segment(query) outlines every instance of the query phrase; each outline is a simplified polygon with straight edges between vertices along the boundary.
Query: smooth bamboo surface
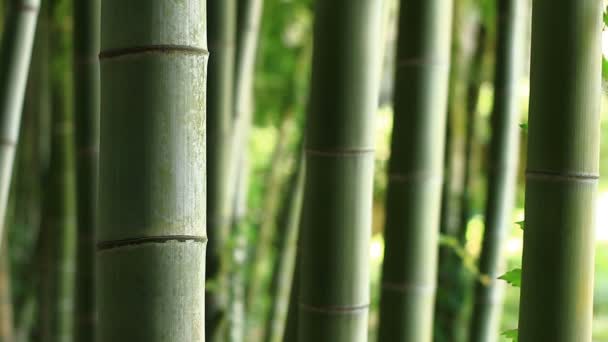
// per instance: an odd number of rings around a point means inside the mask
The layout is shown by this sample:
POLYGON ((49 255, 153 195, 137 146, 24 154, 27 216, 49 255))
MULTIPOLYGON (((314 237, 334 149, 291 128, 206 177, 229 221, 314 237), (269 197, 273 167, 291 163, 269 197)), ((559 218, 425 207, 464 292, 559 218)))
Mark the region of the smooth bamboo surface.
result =
POLYGON ((232 196, 229 192, 231 180, 228 176, 232 118, 234 114, 234 97, 237 0, 217 0, 208 2, 208 30, 210 57, 208 68, 207 122, 208 129, 207 140, 207 157, 208 161, 207 176, 207 191, 209 198, 207 202, 209 244, 206 263, 206 279, 216 282, 216 290, 206 289, 206 335, 209 342, 218 332, 218 328, 222 319, 226 317, 227 301, 227 295, 224 290, 221 257, 230 228, 230 212, 232 196))
POLYGON ((450 56, 452 0, 407 0, 401 4, 397 50, 394 104, 394 121, 389 172, 385 234, 385 250, 381 288, 379 341, 428 342, 432 339, 434 303, 436 286, 439 221, 442 187, 444 147, 450 56))
POLYGON ((74 94, 75 153, 76 165, 77 193, 77 248, 75 330, 75 340, 85 342, 94 341, 96 320, 95 291, 95 265, 94 261, 95 251, 96 212, 99 135, 99 62, 97 57, 99 50, 99 30, 100 0, 79 0, 73 2, 74 8, 73 52, 74 94))
POLYGON ((305 142, 306 164, 306 183, 304 193, 299 261, 299 305, 298 342, 366 342, 369 305, 369 269, 368 251, 371 232, 371 219, 374 160, 373 117, 376 109, 379 85, 378 79, 381 55, 377 48, 381 28, 382 2, 375 0, 343 0, 339 1, 317 1, 315 7, 314 40, 311 91, 305 142))
POLYGON ((197 0, 168 1, 160 0, 104 0, 101 13, 101 97, 99 227, 97 239, 97 296, 99 312, 98 340, 102 342, 129 341, 205 341, 204 309, 206 225, 205 107, 207 51, 205 2, 197 0))
POLYGON ((529 133, 522 282, 519 325, 519 342, 551 341, 556 342, 574 342, 591 341, 593 305, 594 253, 594 210, 598 178, 601 81, 601 42, 603 2, 594 0, 537 0, 533 2, 529 133))

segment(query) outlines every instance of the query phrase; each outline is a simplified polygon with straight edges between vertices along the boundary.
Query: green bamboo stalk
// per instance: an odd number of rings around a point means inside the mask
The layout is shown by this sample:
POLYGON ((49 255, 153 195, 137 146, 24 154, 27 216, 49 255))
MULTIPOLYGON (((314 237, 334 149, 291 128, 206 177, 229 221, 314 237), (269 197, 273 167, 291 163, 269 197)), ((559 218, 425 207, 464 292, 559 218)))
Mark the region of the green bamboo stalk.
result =
POLYGON ((488 174, 488 196, 486 210, 486 221, 479 263, 479 270, 482 276, 477 278, 473 303, 469 341, 474 342, 489 342, 498 341, 503 286, 497 278, 503 271, 502 246, 512 224, 512 213, 516 188, 517 167, 519 148, 519 131, 518 122, 520 117, 517 85, 521 74, 522 24, 525 19, 523 9, 525 2, 521 0, 498 0, 497 5, 497 38, 494 86, 494 107, 492 117, 492 139, 490 143, 488 174))
POLYGON ((387 220, 385 230, 385 250, 380 308, 379 340, 423 342, 432 340, 433 315, 436 281, 436 269, 443 162, 450 56, 452 0, 409 0, 401 4, 396 66, 395 97, 395 111, 387 202, 387 220))
MULTIPOLYGON (((249 184, 249 163, 246 155, 243 151, 241 162, 239 165, 239 171, 237 187, 237 191, 234 197, 234 212, 232 216, 232 225, 233 237, 231 258, 230 289, 230 302, 227 337, 229 342, 240 342, 245 340, 246 323, 245 312, 245 265, 247 258, 247 243, 246 236, 247 196, 249 184)), ((251 335, 247 337, 251 340, 251 335)))
POLYGON ((300 266, 300 258, 301 260, 299 244, 301 235, 301 229, 300 227, 296 243, 295 259, 293 275, 291 281, 290 294, 284 331, 282 341, 285 342, 297 341, 298 332, 299 310, 300 266))
MULTIPOLYGON (((476 25, 477 31, 475 37, 476 46, 471 60, 466 85, 465 128, 462 185, 462 191, 458 199, 460 203, 453 232, 449 233, 451 237, 455 238, 461 246, 465 246, 468 223, 473 215, 474 209, 474 183, 477 176, 476 159, 476 146, 478 142, 477 126, 479 119, 478 106, 480 89, 483 75, 484 57, 486 50, 486 28, 480 20, 476 25)), ((458 341, 462 339, 466 325, 465 311, 468 300, 469 277, 461 256, 452 248, 448 247, 444 255, 446 264, 447 277, 439 284, 443 299, 437 302, 437 317, 436 322, 442 335, 446 336, 449 341, 458 341)))
POLYGON ((97 184, 97 172, 99 133, 99 62, 97 56, 99 49, 99 20, 100 0, 80 0, 74 2, 74 101, 74 109, 77 171, 76 172, 78 197, 77 210, 78 244, 77 257, 77 292, 75 314, 75 341, 94 341, 95 332, 96 310, 94 296, 94 276, 95 272, 94 257, 97 184))
POLYGON ((272 304, 263 341, 270 342, 279 342, 283 341, 285 326, 289 305, 297 251, 296 247, 299 229, 304 181, 304 164, 303 160, 298 160, 295 166, 295 170, 290 178, 288 182, 289 187, 284 202, 282 219, 279 223, 281 227, 279 246, 277 254, 277 259, 271 292, 274 296, 274 300, 272 304))
POLYGON ((97 242, 97 269, 98 341, 205 341, 204 301, 206 228, 205 113, 207 51, 205 2, 198 0, 169 1, 159 0, 104 0, 101 12, 101 108, 99 190, 99 214, 97 242))
POLYGON ((483 74, 484 64, 484 56, 486 52, 486 43, 487 29, 481 20, 477 26, 476 47, 470 65, 468 82, 467 87, 466 110, 466 125, 465 138, 463 188, 460 200, 461 201, 460 216, 456 237, 461 244, 466 243, 466 234, 469 221, 473 215, 473 182, 476 177, 475 156, 475 146, 477 143, 478 107, 479 97, 483 74))
POLYGON ((74 292, 76 213, 73 143, 73 132, 72 115, 69 105, 68 67, 70 54, 68 48, 69 33, 64 24, 66 17, 67 3, 63 0, 49 1, 49 35, 51 39, 49 43, 51 113, 50 130, 50 156, 43 208, 44 226, 40 228, 45 230, 50 241, 44 258, 49 259, 47 285, 48 304, 44 316, 48 321, 42 324, 47 327, 44 339, 54 342, 67 342, 73 340, 74 315, 74 292))
POLYGON ((237 40, 235 66, 235 78, 234 109, 229 156, 229 168, 228 173, 230 181, 228 194, 232 197, 232 206, 229 212, 232 214, 232 234, 231 238, 234 243, 232 252, 230 275, 233 283, 230 287, 231 297, 228 332, 228 336, 234 341, 245 334, 246 321, 245 312, 245 269, 247 253, 247 240, 245 228, 247 211, 248 175, 243 173, 248 171, 248 161, 247 150, 254 108, 253 103, 253 83, 255 71, 256 54, 259 36, 261 18, 263 6, 263 0, 239 0, 237 8, 237 40))
POLYGON ((7 16, 0 45, 0 137, 2 154, 0 152, 0 240, 4 236, 3 229, 10 186, 16 146, 18 138, 23 102, 33 45, 38 12, 39 0, 12 0, 8 3, 7 16))
POLYGON ((314 341, 351 342, 367 342, 367 324, 369 305, 369 285, 368 252, 371 227, 372 196, 374 162, 373 119, 377 104, 381 56, 376 49, 381 28, 382 2, 375 0, 344 0, 340 1, 316 1, 315 8, 314 40, 311 89, 305 142, 306 174, 300 254, 300 272, 298 340, 302 342, 314 341))
POLYGON ((595 0, 537 0, 533 2, 530 107, 528 138, 527 180, 525 209, 526 217, 524 236, 522 286, 519 325, 519 342, 543 341, 568 342, 591 341, 592 329, 594 257, 594 206, 598 181, 601 80, 601 39, 603 2, 595 0))
POLYGON ((40 250, 39 255, 33 260, 38 276, 38 285, 36 289, 37 301, 37 328, 39 341, 51 341, 52 301, 52 275, 51 247, 53 243, 53 233, 48 228, 49 220, 47 213, 49 196, 43 195, 50 192, 49 171, 51 148, 51 108, 50 65, 48 61, 50 57, 50 28, 49 1, 43 1, 41 5, 34 52, 33 73, 39 77, 36 82, 38 94, 34 97, 39 100, 38 113, 39 126, 40 172, 39 176, 41 199, 41 215, 38 241, 40 250))
POLYGON ((28 250, 23 255, 24 259, 17 265, 19 278, 21 286, 18 292, 14 294, 15 298, 15 341, 24 342, 29 341, 36 317, 37 293, 40 278, 38 262, 40 261, 40 237, 42 196, 41 187, 42 183, 41 174, 42 169, 40 125, 42 116, 49 116, 50 103, 48 93, 48 61, 46 32, 47 28, 45 11, 46 5, 43 5, 38 18, 37 28, 23 110, 21 130, 16 165, 18 171, 13 179, 13 184, 18 189, 15 204, 20 210, 16 218, 21 226, 15 228, 17 234, 28 237, 28 244, 23 244, 18 248, 28 250))
POLYGON ((207 340, 212 341, 217 332, 220 324, 226 314, 227 300, 221 270, 221 256, 224 249, 230 226, 231 195, 229 191, 229 185, 232 180, 228 177, 229 165, 229 147, 231 136, 231 124, 234 106, 234 82, 236 27, 236 0, 224 0, 222 1, 208 1, 208 26, 209 46, 211 54, 208 70, 208 97, 207 124, 209 128, 207 138, 208 164, 207 186, 209 199, 207 203, 209 243, 206 264, 206 279, 215 283, 215 288, 210 287, 206 288, 206 334, 207 340))
MULTIPOLYGON (((453 7, 451 54, 448 97, 448 104, 446 122, 446 133, 444 151, 444 171, 441 202, 440 221, 439 228, 442 236, 454 236, 457 228, 460 204, 456 199, 462 188, 461 166, 459 162, 462 158, 463 152, 463 121, 464 113, 463 106, 464 88, 466 69, 464 44, 462 31, 467 27, 465 17, 467 7, 465 1, 455 1, 453 7)), ((436 294, 434 314, 434 322, 433 341, 442 342, 450 340, 448 336, 449 331, 445 328, 448 318, 441 315, 446 311, 445 306, 451 301, 449 290, 445 289, 445 285, 452 276, 454 270, 452 266, 454 250, 450 247, 445 245, 440 245, 437 276, 439 286, 436 294)))

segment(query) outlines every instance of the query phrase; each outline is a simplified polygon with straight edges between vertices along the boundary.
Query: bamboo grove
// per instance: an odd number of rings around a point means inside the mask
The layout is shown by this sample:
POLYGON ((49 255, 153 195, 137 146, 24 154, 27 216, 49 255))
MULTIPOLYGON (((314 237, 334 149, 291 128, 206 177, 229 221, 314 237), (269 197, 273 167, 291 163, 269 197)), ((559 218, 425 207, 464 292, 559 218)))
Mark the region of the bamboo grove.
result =
POLYGON ((587 342, 608 340, 608 177, 608 111, 602 86, 608 76, 608 2, 597 0, 0 0, 0 342, 155 342, 368 342, 587 342))

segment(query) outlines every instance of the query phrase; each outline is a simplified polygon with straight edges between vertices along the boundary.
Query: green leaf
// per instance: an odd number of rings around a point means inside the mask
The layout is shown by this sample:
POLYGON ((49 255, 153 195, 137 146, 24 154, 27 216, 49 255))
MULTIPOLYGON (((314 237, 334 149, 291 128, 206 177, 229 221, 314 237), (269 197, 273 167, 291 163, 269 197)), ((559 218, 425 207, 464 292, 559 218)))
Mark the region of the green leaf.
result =
POLYGON ((526 122, 524 123, 522 123, 519 125, 522 130, 526 132, 528 131, 528 123, 526 122))
POLYGON ((511 285, 515 287, 521 287, 521 272, 522 272, 521 268, 516 268, 506 273, 498 278, 506 281, 511 285))
POLYGON ((514 342, 518 342, 518 329, 511 329, 502 332, 501 335, 514 342))
POLYGON ((603 17, 603 21, 605 26, 608 26, 608 6, 607 6, 604 12, 603 17))
POLYGON ((520 228, 522 230, 526 229, 525 228, 525 221, 519 221, 514 223, 517 224, 520 228))
POLYGON ((602 59, 602 77, 604 80, 608 80, 608 61, 604 56, 602 59))

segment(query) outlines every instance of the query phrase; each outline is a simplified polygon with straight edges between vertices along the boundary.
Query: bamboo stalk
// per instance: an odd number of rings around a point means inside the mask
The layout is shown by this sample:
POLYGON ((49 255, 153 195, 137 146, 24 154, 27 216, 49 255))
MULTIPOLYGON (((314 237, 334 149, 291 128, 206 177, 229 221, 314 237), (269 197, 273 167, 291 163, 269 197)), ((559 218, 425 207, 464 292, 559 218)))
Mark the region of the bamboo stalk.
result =
POLYGON ((197 0, 172 1, 156 0, 104 0, 101 12, 101 97, 99 226, 96 258, 98 267, 97 294, 99 316, 98 341, 205 341, 204 301, 206 228, 205 113, 207 51, 205 2, 197 0))
POLYGON ((437 254, 443 161, 450 53, 452 0, 410 0, 401 4, 395 86, 395 112, 387 200, 387 212, 385 232, 385 252, 382 277, 379 336, 380 341, 398 341, 427 342, 432 339, 434 298, 435 299, 437 254))
POLYGON ((0 146, 1 152, 0 157, 0 240, 4 236, 3 231, 14 160, 19 131, 25 90, 33 45, 38 12, 39 0, 11 0, 7 9, 7 17, 2 35, 0 50, 0 146))
POLYGON ((209 47, 211 54, 208 70, 208 100, 207 123, 208 127, 207 144, 208 157, 207 178, 207 186, 209 199, 207 202, 209 243, 206 264, 206 279, 215 282, 216 287, 213 291, 210 287, 206 289, 206 319, 207 327, 206 334, 207 340, 212 341, 214 336, 218 333, 219 326, 226 314, 227 306, 227 295, 224 290, 224 281, 221 269, 221 257, 230 228, 230 220, 231 196, 229 189, 231 180, 228 176, 229 168, 229 157, 231 133, 231 125, 234 107, 234 86, 236 30, 236 0, 225 0, 221 1, 208 1, 208 25, 209 47))
POLYGON ((69 104, 69 89, 68 76, 69 54, 67 41, 69 34, 64 26, 65 14, 65 3, 61 0, 56 0, 48 3, 49 27, 49 49, 50 125, 50 153, 48 169, 46 177, 42 211, 43 219, 42 225, 43 235, 48 241, 43 251, 47 264, 45 265, 44 294, 42 309, 43 341, 69 341, 73 340, 74 316, 74 290, 76 214, 75 209, 76 201, 75 192, 72 115, 69 104))
POLYGON ((531 74, 526 196, 522 283, 519 325, 519 342, 547 341, 564 342, 591 341, 592 329, 594 257, 594 206, 598 181, 601 80, 601 42, 603 2, 594 0, 537 0, 533 2, 531 74))
POLYGON ((77 290, 75 314, 75 341, 93 341, 95 334, 96 307, 94 297, 95 290, 94 239, 96 211, 99 132, 99 64, 97 57, 99 49, 99 20, 100 0, 80 0, 74 2, 74 114, 75 124, 78 204, 77 202, 77 256, 77 290))
POLYGON ((512 213, 516 188, 516 181, 519 146, 519 137, 518 82, 521 75, 522 24, 524 21, 523 0, 499 0, 497 4, 497 39, 494 87, 494 107, 492 117, 492 139, 490 143, 488 174, 488 195, 486 211, 486 222, 478 268, 482 276, 476 279, 469 337, 470 342, 485 342, 498 341, 498 333, 502 300, 502 285, 497 278, 504 271, 502 255, 502 246, 512 224, 512 213))
POLYGON ((304 183, 304 164, 303 160, 296 161, 295 169, 288 183, 289 187, 282 211, 281 230, 276 266, 271 292, 275 297, 272 305, 271 310, 265 331, 266 336, 262 341, 273 342, 281 342, 285 334, 285 328, 289 305, 297 251, 296 247, 299 228, 302 203, 302 195, 304 183))
POLYGON ((344 0, 340 1, 318 1, 315 6, 314 45, 310 102, 308 110, 305 150, 306 157, 306 181, 303 205, 303 217, 300 250, 300 272, 298 340, 302 342, 314 341, 351 342, 367 342, 367 324, 369 305, 369 284, 368 251, 371 232, 371 220, 374 159, 373 118, 378 100, 380 57, 377 38, 381 31, 382 2, 375 0, 344 0))

